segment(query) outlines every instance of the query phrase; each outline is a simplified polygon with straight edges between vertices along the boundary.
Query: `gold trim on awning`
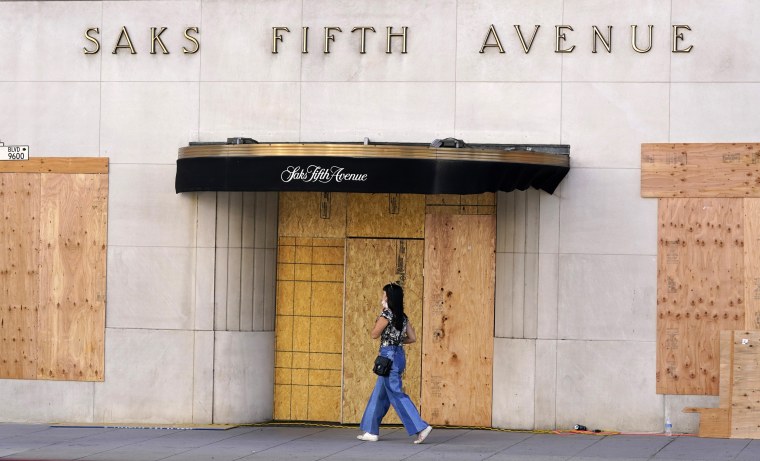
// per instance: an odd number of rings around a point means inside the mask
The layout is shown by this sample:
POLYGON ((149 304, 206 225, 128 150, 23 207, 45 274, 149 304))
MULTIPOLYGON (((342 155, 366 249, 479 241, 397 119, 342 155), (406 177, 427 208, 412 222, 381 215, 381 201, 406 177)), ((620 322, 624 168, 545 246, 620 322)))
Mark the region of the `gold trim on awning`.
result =
POLYGON ((260 144, 223 144, 193 145, 179 148, 179 159, 206 157, 257 157, 261 156, 318 157, 389 158, 471 161, 500 162, 569 167, 569 156, 528 150, 510 150, 483 148, 435 148, 423 145, 392 145, 330 144, 316 143, 312 144, 284 143, 260 144))

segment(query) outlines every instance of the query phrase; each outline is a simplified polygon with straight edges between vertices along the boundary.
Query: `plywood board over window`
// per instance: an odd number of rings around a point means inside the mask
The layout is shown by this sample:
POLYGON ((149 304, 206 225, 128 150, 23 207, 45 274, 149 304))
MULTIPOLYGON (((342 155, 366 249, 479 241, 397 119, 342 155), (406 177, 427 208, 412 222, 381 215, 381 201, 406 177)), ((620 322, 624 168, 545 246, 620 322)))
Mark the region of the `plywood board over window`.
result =
POLYGON ((680 198, 676 199, 660 199, 659 207, 658 282, 658 296, 657 311, 659 343, 657 361, 658 365, 657 388, 659 393, 672 394, 696 394, 717 395, 719 388, 719 339, 721 330, 741 328, 744 324, 743 251, 744 242, 742 199, 730 198, 680 198))
POLYGON ((0 239, 4 253, 0 261, 0 378, 100 381, 104 379, 104 334, 105 330, 108 158, 34 158, 26 161, 0 163, 0 239))
POLYGON ((657 373, 657 392, 667 394, 694 394, 717 395, 720 387, 719 340, 721 330, 760 329, 760 196, 760 143, 733 143, 725 144, 642 144, 641 169, 641 196, 658 198, 657 373))

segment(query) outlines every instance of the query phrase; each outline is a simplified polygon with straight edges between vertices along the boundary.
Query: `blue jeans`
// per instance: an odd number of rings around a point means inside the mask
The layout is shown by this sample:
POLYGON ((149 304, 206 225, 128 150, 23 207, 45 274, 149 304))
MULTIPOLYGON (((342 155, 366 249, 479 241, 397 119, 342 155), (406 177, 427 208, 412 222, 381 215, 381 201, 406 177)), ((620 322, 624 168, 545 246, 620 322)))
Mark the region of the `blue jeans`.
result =
POLYGON ((417 434, 429 425, 422 420, 418 411, 409 397, 402 389, 401 375, 406 367, 405 354, 402 346, 385 346, 380 349, 380 355, 393 359, 390 375, 386 377, 378 376, 376 384, 365 409, 360 425, 360 429, 371 434, 378 435, 381 422, 391 404, 394 408, 409 435, 417 434))

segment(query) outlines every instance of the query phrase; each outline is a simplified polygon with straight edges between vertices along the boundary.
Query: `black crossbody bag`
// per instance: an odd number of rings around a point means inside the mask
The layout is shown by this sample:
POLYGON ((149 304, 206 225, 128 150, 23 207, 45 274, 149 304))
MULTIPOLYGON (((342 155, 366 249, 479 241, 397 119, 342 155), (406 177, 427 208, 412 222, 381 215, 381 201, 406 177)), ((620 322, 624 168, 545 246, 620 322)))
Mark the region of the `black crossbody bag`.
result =
POLYGON ((392 363, 392 359, 379 355, 375 360, 373 368, 374 373, 380 376, 389 376, 391 369, 392 363))

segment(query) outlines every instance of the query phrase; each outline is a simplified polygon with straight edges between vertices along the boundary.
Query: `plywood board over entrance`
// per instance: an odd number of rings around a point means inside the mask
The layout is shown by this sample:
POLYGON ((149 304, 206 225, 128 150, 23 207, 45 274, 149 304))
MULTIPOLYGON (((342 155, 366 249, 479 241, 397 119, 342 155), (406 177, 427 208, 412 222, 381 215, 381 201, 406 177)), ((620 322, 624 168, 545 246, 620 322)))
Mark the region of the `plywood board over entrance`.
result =
POLYGON ((423 323, 423 366, 422 415, 430 424, 485 426, 491 426, 495 252, 495 215, 426 215, 425 230, 425 277, 423 323))
MULTIPOLYGON (((343 423, 360 423, 365 406, 377 379, 370 369, 378 351, 378 340, 372 340, 369 334, 381 310, 382 287, 392 281, 402 281, 404 290, 404 304, 405 312, 416 331, 420 332, 422 323, 422 291, 423 287, 422 272, 424 245, 422 240, 390 239, 347 239, 347 251, 345 312, 343 398, 343 423)), ((416 405, 420 405, 421 359, 421 347, 420 342, 404 346, 407 365, 403 378, 404 390, 416 405)), ((390 410, 383 423, 400 423, 394 411, 390 410)))

